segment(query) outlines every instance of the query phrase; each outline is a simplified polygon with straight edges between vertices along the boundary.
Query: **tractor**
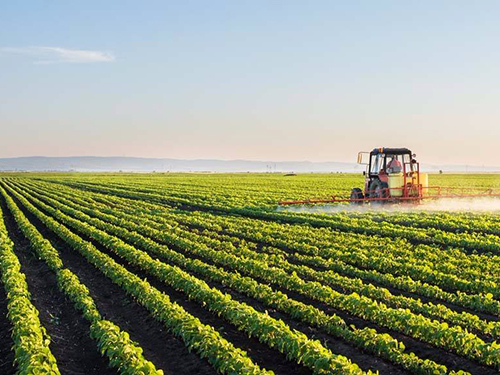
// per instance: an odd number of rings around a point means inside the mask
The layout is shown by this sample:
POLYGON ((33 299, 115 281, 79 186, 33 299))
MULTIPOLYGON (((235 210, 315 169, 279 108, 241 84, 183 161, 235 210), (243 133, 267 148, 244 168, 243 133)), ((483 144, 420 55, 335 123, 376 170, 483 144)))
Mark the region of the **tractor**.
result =
POLYGON ((382 203, 394 201, 411 200, 417 200, 423 197, 425 191, 428 187, 428 174, 420 172, 420 166, 416 159, 416 155, 406 148, 376 148, 369 152, 362 152, 358 153, 358 164, 366 165, 366 169, 363 173, 365 177, 364 189, 356 188, 352 189, 350 197, 350 203, 357 204, 361 204, 367 201, 382 203))

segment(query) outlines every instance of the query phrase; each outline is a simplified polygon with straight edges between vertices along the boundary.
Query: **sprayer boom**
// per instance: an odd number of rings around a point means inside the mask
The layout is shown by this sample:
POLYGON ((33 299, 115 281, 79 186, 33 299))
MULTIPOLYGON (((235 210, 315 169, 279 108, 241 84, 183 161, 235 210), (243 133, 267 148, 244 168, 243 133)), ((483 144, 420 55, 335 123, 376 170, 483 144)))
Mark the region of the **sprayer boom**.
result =
POLYGON ((293 205, 316 204, 344 203, 361 204, 374 202, 383 203, 417 203, 426 200, 447 199, 456 198, 454 199, 467 198, 486 198, 495 197, 500 198, 500 189, 463 188, 449 187, 429 186, 424 189, 422 195, 412 196, 392 196, 390 191, 385 192, 386 197, 365 197, 361 198, 341 197, 333 196, 329 199, 288 200, 280 201, 279 204, 284 206, 293 205))

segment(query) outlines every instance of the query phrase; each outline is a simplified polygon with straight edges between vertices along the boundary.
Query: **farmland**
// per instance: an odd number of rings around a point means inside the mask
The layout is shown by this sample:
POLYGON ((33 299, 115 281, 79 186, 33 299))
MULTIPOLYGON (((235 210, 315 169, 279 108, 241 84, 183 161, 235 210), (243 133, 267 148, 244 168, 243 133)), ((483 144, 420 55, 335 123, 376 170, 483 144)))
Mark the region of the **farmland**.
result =
MULTIPOLYGON (((362 176, 337 174, 287 176, 275 174, 151 174, 7 173, 0 175, 0 276, 0 373, 107 374, 473 374, 497 374, 500 369, 500 214, 493 212, 452 212, 417 210, 339 210, 330 212, 278 209, 277 201, 289 199, 325 198, 362 185, 362 176)), ((444 175, 430 175, 432 184, 500 188, 499 175, 444 175)))

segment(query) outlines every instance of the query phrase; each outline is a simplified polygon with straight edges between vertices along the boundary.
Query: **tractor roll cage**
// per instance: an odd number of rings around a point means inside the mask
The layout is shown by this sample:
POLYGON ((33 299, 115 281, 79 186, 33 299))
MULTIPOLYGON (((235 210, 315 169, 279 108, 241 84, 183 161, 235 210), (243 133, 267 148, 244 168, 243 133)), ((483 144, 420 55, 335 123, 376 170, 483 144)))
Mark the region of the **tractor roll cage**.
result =
POLYGON ((384 154, 399 155, 409 154, 411 157, 411 151, 407 148, 374 148, 370 153, 370 155, 384 154))
POLYGON ((415 162, 412 162, 413 158, 411 150, 404 148, 376 148, 369 152, 362 152, 358 153, 358 164, 367 165, 367 170, 363 174, 368 174, 370 178, 375 178, 379 176, 380 170, 386 170, 387 156, 403 156, 402 161, 403 167, 403 171, 406 175, 406 172, 411 172, 415 171, 414 164, 419 164, 415 162), (372 172, 372 167, 374 163, 374 157, 381 156, 379 155, 383 155, 383 164, 378 172, 372 172), (368 162, 363 162, 363 155, 369 155, 369 159, 368 162), (408 156, 407 160, 403 157, 406 155, 408 156))

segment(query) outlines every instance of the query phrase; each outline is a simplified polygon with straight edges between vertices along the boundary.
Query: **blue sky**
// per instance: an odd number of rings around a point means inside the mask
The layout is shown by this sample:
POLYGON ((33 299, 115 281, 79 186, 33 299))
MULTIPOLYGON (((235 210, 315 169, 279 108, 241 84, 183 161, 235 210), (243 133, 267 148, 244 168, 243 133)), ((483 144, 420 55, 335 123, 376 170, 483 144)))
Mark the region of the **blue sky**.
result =
POLYGON ((4 2, 0 8, 0 157, 37 155, 60 156, 83 155, 270 160, 354 161, 357 151, 382 146, 409 146, 426 162, 487 165, 498 165, 496 148, 500 137, 500 49, 500 2, 432 1, 409 2, 393 1, 266 1, 44 1, 4 2))

